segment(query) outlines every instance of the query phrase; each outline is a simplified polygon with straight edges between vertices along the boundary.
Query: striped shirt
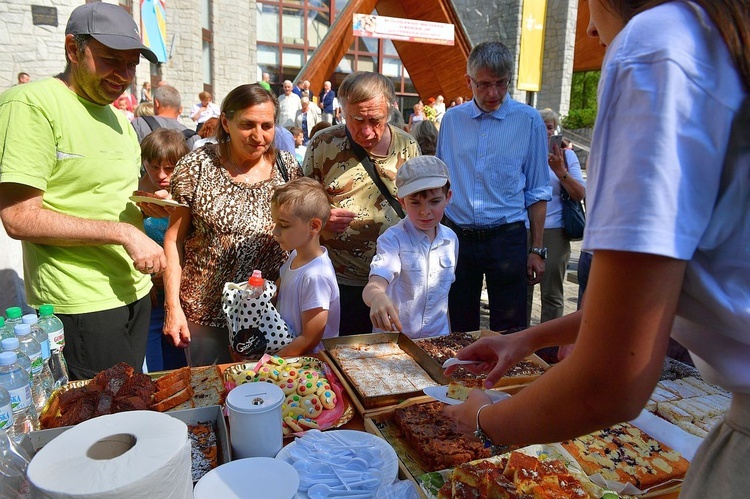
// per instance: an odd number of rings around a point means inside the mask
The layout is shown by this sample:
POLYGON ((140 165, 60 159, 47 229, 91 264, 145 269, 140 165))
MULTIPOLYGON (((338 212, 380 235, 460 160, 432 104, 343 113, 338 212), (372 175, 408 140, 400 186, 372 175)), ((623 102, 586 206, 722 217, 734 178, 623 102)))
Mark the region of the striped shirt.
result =
POLYGON ((474 101, 449 109, 442 120, 436 154, 448 165, 453 196, 445 212, 446 216, 460 227, 475 229, 485 229, 525 220, 527 207, 539 201, 549 201, 551 197, 547 160, 548 149, 545 125, 537 111, 531 107, 506 97, 500 108, 493 112, 486 113, 477 107, 474 101))

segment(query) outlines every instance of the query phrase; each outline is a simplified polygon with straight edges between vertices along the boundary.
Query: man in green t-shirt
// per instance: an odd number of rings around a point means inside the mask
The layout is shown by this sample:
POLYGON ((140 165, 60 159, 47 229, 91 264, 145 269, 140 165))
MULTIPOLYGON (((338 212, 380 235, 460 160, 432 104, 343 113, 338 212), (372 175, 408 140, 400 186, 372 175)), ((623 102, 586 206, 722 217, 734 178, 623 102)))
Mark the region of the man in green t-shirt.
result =
POLYGON ((128 199, 138 184, 140 152, 136 134, 124 115, 110 105, 131 85, 141 54, 155 64, 157 56, 142 44, 133 18, 118 5, 96 2, 76 7, 68 20, 64 45, 67 63, 64 72, 56 77, 12 88, 0 96, 0 216, 9 236, 23 241, 25 283, 29 305, 38 309, 43 303, 52 303, 65 328, 65 356, 73 379, 91 378, 99 371, 123 360, 139 371, 145 355, 149 319, 151 274, 160 272, 166 264, 162 249, 141 231, 143 215, 158 216, 161 210, 149 203, 142 210, 128 199))
POLYGON ((263 73, 262 74, 262 80, 257 82, 257 83, 265 89, 271 93, 272 89, 270 85, 270 77, 269 73, 265 72, 263 73))

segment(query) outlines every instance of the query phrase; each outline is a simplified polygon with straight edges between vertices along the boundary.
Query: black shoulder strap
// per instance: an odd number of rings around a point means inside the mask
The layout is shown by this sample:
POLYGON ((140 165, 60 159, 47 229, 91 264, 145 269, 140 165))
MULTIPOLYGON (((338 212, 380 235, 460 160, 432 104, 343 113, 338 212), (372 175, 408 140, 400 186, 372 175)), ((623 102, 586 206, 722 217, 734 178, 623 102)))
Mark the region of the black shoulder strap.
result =
POLYGON ((380 176, 376 172, 375 167, 370 158, 364 149, 352 139, 348 128, 344 127, 346 132, 347 137, 354 153, 361 163, 381 193, 401 219, 406 218, 402 208, 398 202, 387 188, 380 176))
POLYGON ((281 151, 278 151, 276 157, 276 165, 279 172, 284 180, 285 183, 289 181, 289 174, 288 170, 281 157, 281 151))
POLYGON ((188 128, 181 130, 181 131, 186 140, 188 140, 193 137, 193 136, 198 135, 196 131, 188 128))
MULTIPOLYGON (((144 120, 148 125, 152 132, 162 127, 158 121, 154 116, 143 116, 144 120)), ((198 133, 193 130, 187 128, 183 130, 180 130, 187 141, 198 133)))
POLYGON ((155 118, 156 117, 150 116, 143 116, 144 121, 148 124, 149 128, 153 131, 157 129, 161 128, 161 126, 155 118))

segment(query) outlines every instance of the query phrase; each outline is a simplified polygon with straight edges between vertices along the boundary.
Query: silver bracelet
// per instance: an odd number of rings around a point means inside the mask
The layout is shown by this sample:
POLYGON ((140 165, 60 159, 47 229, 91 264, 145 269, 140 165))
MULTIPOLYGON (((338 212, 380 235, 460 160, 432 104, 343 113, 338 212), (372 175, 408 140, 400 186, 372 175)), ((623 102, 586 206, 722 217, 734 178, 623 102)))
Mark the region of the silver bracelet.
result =
POLYGON ((491 454, 495 455, 502 453, 507 450, 507 446, 498 445, 494 445, 491 440, 484 432, 481 428, 480 423, 480 414, 483 409, 492 405, 494 405, 490 403, 484 405, 479 408, 476 414, 476 429, 473 435, 478 438, 484 447, 490 450, 491 454))

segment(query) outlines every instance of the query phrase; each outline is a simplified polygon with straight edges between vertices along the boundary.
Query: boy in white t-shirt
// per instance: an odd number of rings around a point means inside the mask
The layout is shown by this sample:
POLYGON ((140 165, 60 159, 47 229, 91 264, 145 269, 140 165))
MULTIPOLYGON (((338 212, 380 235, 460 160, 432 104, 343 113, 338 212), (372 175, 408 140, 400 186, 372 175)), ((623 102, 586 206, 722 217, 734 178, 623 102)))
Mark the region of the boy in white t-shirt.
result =
POLYGON ((276 188, 271 199, 271 214, 275 224, 272 234, 283 250, 292 252, 280 270, 276 308, 295 335, 295 339, 276 353, 280 356, 296 356, 316 352, 322 349, 321 339, 338 336, 340 310, 338 287, 334 269, 326 249, 320 245, 319 235, 330 215, 330 201, 326 192, 320 183, 312 179, 302 177, 276 188))
POLYGON ((412 338, 445 335, 451 331, 448 315, 448 294, 455 277, 455 270, 458 253, 458 238, 451 229, 440 224, 445 208, 451 197, 448 170, 444 162, 433 156, 420 156, 406 161, 399 169, 396 176, 397 197, 407 217, 384 232, 377 240, 377 252, 371 263, 369 281, 363 292, 363 299, 370 308, 370 318, 375 329, 389 331, 398 330, 412 338))

